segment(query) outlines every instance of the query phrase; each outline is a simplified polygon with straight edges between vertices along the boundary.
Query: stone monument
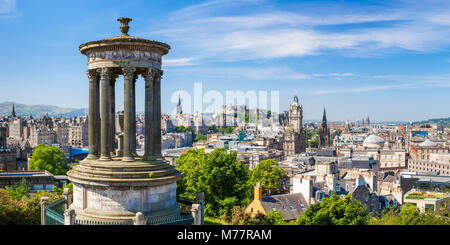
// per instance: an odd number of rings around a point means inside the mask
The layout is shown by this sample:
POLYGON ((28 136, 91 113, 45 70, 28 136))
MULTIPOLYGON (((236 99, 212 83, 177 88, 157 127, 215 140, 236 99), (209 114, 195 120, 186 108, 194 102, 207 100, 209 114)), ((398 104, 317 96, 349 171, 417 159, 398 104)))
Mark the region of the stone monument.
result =
POLYGON ((77 219, 92 221, 128 222, 134 218, 138 212, 142 212, 146 218, 169 217, 179 215, 180 209, 176 201, 176 181, 181 177, 181 173, 172 166, 161 156, 161 97, 160 86, 163 73, 161 69, 161 57, 169 52, 170 46, 164 43, 128 35, 130 18, 119 18, 121 35, 97 41, 88 42, 80 45, 79 49, 81 53, 87 56, 88 62, 87 75, 89 79, 89 152, 88 157, 66 174, 73 183, 73 202, 69 207, 75 211, 77 219), (145 79, 145 152, 143 157, 136 156, 136 133, 135 86, 136 80, 139 75, 145 79), (116 78, 120 75, 124 75, 123 147, 117 155, 115 152, 115 96, 114 92, 116 78))

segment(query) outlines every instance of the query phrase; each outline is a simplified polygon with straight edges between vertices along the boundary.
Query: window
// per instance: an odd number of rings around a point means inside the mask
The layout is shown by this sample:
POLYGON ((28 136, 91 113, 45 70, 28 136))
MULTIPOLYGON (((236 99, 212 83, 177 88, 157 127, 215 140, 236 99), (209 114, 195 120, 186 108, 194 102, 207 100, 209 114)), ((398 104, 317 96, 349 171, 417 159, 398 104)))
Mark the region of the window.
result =
POLYGON ((294 210, 294 207, 293 206, 289 206, 290 210, 294 210))
POLYGON ((277 209, 273 207, 272 206, 272 211, 277 211, 277 209))

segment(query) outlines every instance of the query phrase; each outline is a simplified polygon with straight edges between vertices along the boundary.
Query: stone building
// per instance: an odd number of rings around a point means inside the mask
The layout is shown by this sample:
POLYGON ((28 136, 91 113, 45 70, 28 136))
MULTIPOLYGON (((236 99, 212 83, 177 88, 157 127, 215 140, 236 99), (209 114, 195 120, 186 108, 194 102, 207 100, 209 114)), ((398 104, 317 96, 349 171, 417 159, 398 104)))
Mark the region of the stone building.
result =
POLYGON ((321 127, 319 133, 319 138, 318 147, 321 148, 328 148, 330 145, 330 132, 327 125, 327 121, 325 108, 324 107, 323 116, 321 127))
POLYGON ((84 117, 78 117, 80 118, 74 117, 71 121, 69 129, 68 140, 68 144, 73 147, 84 147, 88 145, 88 120, 84 117))
POLYGON ((57 143, 63 146, 69 145, 69 135, 70 125, 64 118, 62 121, 58 122, 54 130, 55 130, 56 134, 56 138, 57 143))
POLYGON ((30 143, 33 148, 39 146, 37 145, 42 144, 51 145, 56 143, 56 132, 49 128, 44 126, 39 126, 33 125, 31 126, 30 143))
POLYGON ((21 140, 23 137, 23 122, 22 118, 12 117, 8 124, 9 126, 9 137, 14 139, 17 140, 21 140))
POLYGON ((430 140, 431 139, 427 139, 419 144, 413 145, 410 148, 410 153, 411 159, 416 160, 430 160, 430 154, 437 153, 442 153, 444 154, 449 153, 449 149, 450 147, 444 144, 439 144, 430 140))
POLYGON ((254 200, 246 207, 245 212, 251 216, 251 217, 255 217, 258 213, 266 215, 271 211, 278 211, 284 215, 284 221, 290 221, 294 220, 309 207, 309 203, 305 199, 302 193, 294 193, 275 195, 267 196, 263 196, 262 189, 258 182, 258 184, 254 189, 254 200))
POLYGON ((17 169, 16 158, 15 152, 10 149, 7 148, 6 137, 6 127, 0 127, 0 170, 15 170, 17 169))
POLYGON ((289 113, 289 126, 286 128, 284 133, 283 148, 285 159, 289 156, 295 155, 305 151, 306 149, 306 134, 304 130, 302 125, 303 115, 303 110, 302 105, 299 104, 298 98, 296 95, 293 102, 290 106, 289 113))

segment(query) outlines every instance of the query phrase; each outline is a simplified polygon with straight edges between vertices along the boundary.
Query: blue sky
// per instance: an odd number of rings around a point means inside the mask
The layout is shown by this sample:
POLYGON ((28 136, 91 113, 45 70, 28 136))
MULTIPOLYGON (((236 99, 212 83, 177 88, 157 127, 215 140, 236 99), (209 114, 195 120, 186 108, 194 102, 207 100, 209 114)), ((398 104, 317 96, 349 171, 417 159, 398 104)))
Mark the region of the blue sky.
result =
MULTIPOLYGON (((65 107, 86 108, 88 104, 88 83, 85 73, 87 60, 78 50, 79 44, 120 34, 117 18, 123 16, 132 17, 130 35, 166 42, 173 48, 163 59, 162 112, 172 112, 176 104, 174 96, 177 90, 193 91, 194 83, 202 82, 204 91, 217 90, 225 94, 225 90, 251 90, 280 91, 280 107, 285 110, 295 94, 303 105, 305 119, 320 119, 325 105, 329 120, 360 119, 369 115, 372 121, 391 120, 417 120, 450 116, 450 2, 426 0, 414 1, 282 1, 257 0, 237 1, 214 0, 210 1, 160 1, 138 0, 123 1, 113 0, 104 1, 0 0, 0 54, 0 101, 13 101, 25 104, 51 104, 65 107)), ((144 83, 140 77, 137 87, 137 111, 143 111, 144 83)), ((117 87, 117 109, 121 108, 123 84, 117 87)))

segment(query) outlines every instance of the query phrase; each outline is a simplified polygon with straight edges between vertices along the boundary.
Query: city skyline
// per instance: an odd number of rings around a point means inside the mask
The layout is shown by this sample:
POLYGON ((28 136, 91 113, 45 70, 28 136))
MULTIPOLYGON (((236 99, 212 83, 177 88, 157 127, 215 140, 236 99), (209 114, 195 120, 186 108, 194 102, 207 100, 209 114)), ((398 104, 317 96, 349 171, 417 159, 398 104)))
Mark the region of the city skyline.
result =
MULTIPOLYGON (((397 1, 386 3, 370 1, 363 4, 353 1, 332 2, 322 1, 240 1, 167 1, 160 3, 153 1, 133 1, 129 3, 114 1, 106 7, 101 3, 79 1, 62 5, 50 2, 42 3, 27 1, 1 0, 0 5, 0 24, 6 35, 1 41, 3 55, 0 82, 3 88, 0 94, 1 101, 12 101, 24 104, 46 104, 77 108, 87 108, 87 78, 84 74, 86 59, 79 53, 77 45, 92 40, 120 34, 115 18, 128 15, 137 21, 130 23, 130 35, 167 42, 172 48, 167 56, 163 58, 164 81, 162 85, 162 113, 171 113, 179 101, 172 99, 178 90, 193 91, 194 83, 201 82, 205 91, 217 90, 224 94, 228 90, 280 91, 280 110, 286 110, 295 94, 299 96, 306 118, 319 121, 324 106, 330 121, 341 121, 369 116, 374 121, 416 121, 450 116, 448 112, 450 85, 449 67, 450 20, 447 16, 450 11, 450 5, 431 1, 397 1)), ((143 79, 139 77, 137 85, 137 111, 143 111, 143 79)), ((123 91, 123 79, 119 78, 117 92, 117 108, 122 109, 123 91)))

